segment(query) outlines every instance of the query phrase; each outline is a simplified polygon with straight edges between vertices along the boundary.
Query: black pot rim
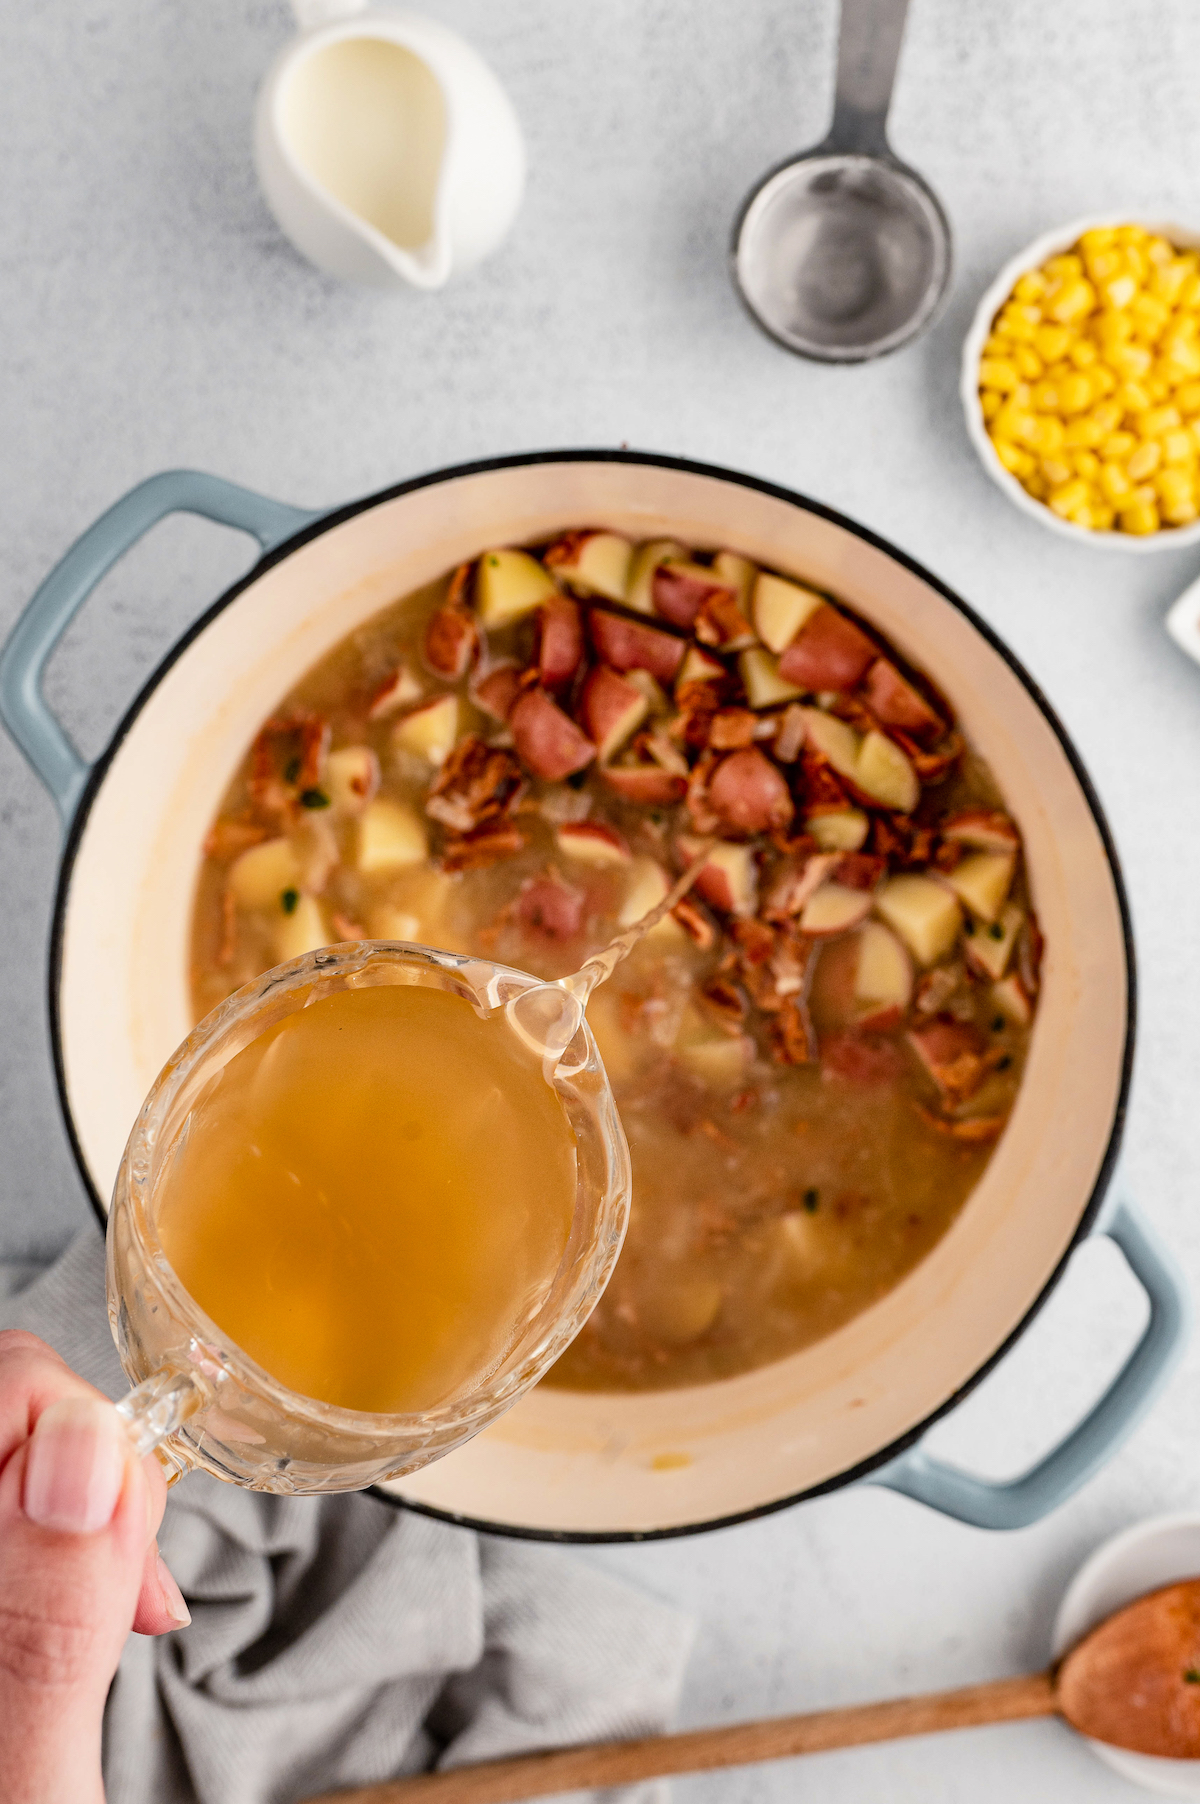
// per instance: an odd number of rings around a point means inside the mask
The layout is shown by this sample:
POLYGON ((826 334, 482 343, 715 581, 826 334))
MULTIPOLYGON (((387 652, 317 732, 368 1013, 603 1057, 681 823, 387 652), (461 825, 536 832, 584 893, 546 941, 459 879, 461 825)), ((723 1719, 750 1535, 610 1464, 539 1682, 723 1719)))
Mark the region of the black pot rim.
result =
POLYGON ((667 454, 600 448, 518 453, 449 466, 402 482, 327 512, 259 558, 249 572, 228 588, 184 632, 145 681, 88 776, 66 836, 55 893, 48 958, 48 1005, 55 1083, 64 1124, 80 1175, 102 1229, 108 1218, 93 1181, 74 1124, 67 1091, 59 1001, 67 904, 74 865, 94 800, 121 745, 158 684, 211 622, 269 569, 333 527, 398 497, 449 481, 504 469, 563 463, 611 463, 657 467, 720 480, 760 492, 834 524, 878 550, 915 575, 964 616, 1016 676, 1056 736, 1087 803, 1105 851, 1120 911, 1127 980, 1126 1026, 1120 1085, 1109 1136, 1091 1194, 1063 1256, 1025 1313, 998 1348, 959 1388, 915 1427, 856 1465, 801 1491, 721 1517, 648 1530, 580 1531, 524 1527, 446 1511, 372 1487, 380 1501, 473 1531, 523 1540, 578 1544, 636 1543, 670 1539, 730 1527, 775 1513, 865 1479, 922 1439, 932 1426, 965 1399, 999 1363, 1033 1321, 1060 1280, 1075 1248, 1091 1231, 1115 1167, 1128 1109, 1136 1028, 1136 964, 1130 911, 1116 845, 1094 786, 1066 730, 1042 690, 1008 646, 964 600, 916 560, 835 509, 766 479, 667 454))

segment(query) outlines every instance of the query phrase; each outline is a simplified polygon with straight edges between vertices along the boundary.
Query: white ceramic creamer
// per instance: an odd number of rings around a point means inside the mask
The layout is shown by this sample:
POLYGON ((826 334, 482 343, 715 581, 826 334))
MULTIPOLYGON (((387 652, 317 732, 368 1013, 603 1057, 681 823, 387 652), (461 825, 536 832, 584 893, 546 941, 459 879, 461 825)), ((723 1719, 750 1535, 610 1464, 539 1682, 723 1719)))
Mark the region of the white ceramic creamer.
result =
POLYGON ((319 267, 343 279, 384 287, 410 285, 433 290, 486 256, 506 234, 520 204, 525 168, 523 141, 513 108, 492 72, 467 42, 437 22, 406 10, 364 7, 359 0, 293 0, 302 34, 277 57, 260 90, 255 119, 255 161, 262 189, 281 228, 301 252, 319 267))

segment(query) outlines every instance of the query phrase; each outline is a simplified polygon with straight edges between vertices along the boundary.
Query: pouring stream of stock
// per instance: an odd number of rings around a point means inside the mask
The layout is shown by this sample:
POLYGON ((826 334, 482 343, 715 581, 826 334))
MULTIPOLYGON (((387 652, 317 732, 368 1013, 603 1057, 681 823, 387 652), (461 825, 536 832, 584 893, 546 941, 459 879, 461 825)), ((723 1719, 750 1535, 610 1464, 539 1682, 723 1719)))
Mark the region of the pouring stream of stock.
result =
POLYGON ((1050 1670, 946 1692, 631 1741, 593 1744, 509 1758, 321 1796, 307 1804, 500 1804, 563 1792, 627 1784, 673 1774, 712 1770, 954 1729, 1057 1716, 1088 1737, 1148 1754, 1186 1760, 1200 1758, 1200 1579, 1192 1579, 1143 1596, 1102 1622, 1050 1670))

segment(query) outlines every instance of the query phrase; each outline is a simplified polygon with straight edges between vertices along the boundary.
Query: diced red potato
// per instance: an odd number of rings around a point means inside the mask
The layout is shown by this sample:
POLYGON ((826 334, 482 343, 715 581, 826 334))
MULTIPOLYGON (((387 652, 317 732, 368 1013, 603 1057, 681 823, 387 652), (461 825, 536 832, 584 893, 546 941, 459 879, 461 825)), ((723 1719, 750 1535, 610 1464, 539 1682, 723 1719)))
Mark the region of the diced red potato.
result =
POLYGON ((498 628, 530 613, 558 592, 553 578, 535 558, 522 550, 495 548, 484 552, 478 560, 476 587, 476 605, 480 621, 485 627, 498 628))
POLYGON ((824 597, 807 587, 763 571, 759 574, 753 591, 752 616, 758 636, 769 650, 777 655, 783 653, 813 614, 825 604, 824 597))
POLYGON ((668 732, 658 726, 650 729, 639 743, 651 761, 664 771, 686 781, 690 774, 690 768, 686 759, 673 742, 668 732))
POLYGON ((873 1031, 881 1031, 898 1025, 909 1007, 913 986, 913 968, 908 952, 894 933, 880 922, 867 920, 858 931, 854 986, 854 998, 860 1013, 859 1025, 873 1031))
POLYGON ((435 697, 405 715, 392 730, 392 742, 394 746, 422 757, 431 765, 440 766, 453 748, 458 735, 460 706, 458 697, 451 693, 435 697))
POLYGON ((569 597, 559 595, 551 598, 543 604, 539 614, 539 638, 538 667, 543 686, 551 690, 564 688, 572 681, 583 658, 584 650, 582 621, 578 604, 569 597))
POLYGON ((733 750, 742 749, 754 743, 758 723, 755 714, 748 710, 733 708, 721 709, 713 716, 709 726, 708 743, 713 750, 733 750))
POLYGON ((427 623, 423 649, 424 658, 428 668, 447 680, 459 680, 466 674, 478 649, 479 635, 475 619, 468 609, 457 603, 447 603, 435 611, 427 623))
POLYGON ((972 968, 995 981, 1004 979, 1018 936, 1026 918, 1025 911, 1018 903, 1010 902, 1003 907, 997 920, 989 925, 977 927, 975 932, 966 936, 964 942, 966 958, 972 968))
POLYGON ((1016 853, 976 852, 963 859, 953 870, 942 874, 942 879, 981 921, 988 923, 996 921, 1010 890, 1015 871, 1016 853))
POLYGON ((722 759, 712 774, 708 787, 708 802, 718 817, 737 832, 752 834, 787 826, 794 816, 794 806, 786 782, 777 767, 756 748, 735 752, 722 759))
POLYGON ((726 667, 715 657, 693 645, 688 647, 676 679, 677 689, 687 684, 699 682, 719 682, 727 675, 726 667))
POLYGON ((473 689, 472 698, 481 711, 501 722, 506 721, 514 703, 522 690, 521 671, 514 663, 503 663, 490 670, 487 675, 477 680, 473 689))
POLYGON ((827 601, 811 613, 795 639, 787 646, 780 660, 780 675, 809 692, 846 691, 856 687, 877 654, 876 647, 858 627, 827 601))
MULTIPOLYGON (((752 846, 742 843, 718 842, 704 856, 703 867, 695 882, 695 892, 719 911, 741 918, 750 918, 755 914, 758 892, 757 865, 752 846)), ((680 854, 690 866, 700 854, 699 843, 681 835, 677 843, 680 854)))
POLYGON ((405 803, 380 798, 373 801, 360 817, 357 825, 356 864, 358 870, 367 875, 419 867, 428 859, 428 844, 424 825, 413 809, 405 803))
MULTIPOLYGON (((617 920, 620 929, 627 929, 639 921, 665 898, 671 886, 671 881, 663 867, 653 858, 642 856, 634 859, 629 867, 627 885, 617 920)), ((667 914, 646 936, 647 940, 678 945, 687 944, 687 936, 671 915, 667 914)))
POLYGON ((785 681, 779 674, 779 660, 771 652, 760 647, 753 647, 743 651, 737 664, 751 709, 774 707, 793 700, 803 693, 795 684, 785 681))
POLYGON ((645 669, 662 683, 673 683, 687 649, 687 642, 671 634, 599 609, 592 609, 589 619, 589 629, 594 647, 601 660, 615 670, 623 673, 635 668, 645 669))
POLYGON ((607 666, 600 665, 593 668, 585 681, 579 704, 581 724, 596 748, 601 763, 607 763, 643 722, 649 710, 648 701, 639 689, 607 666))
POLYGON ((823 938, 848 932, 862 923, 871 911, 873 898, 870 891, 848 887, 835 881, 828 881, 817 888, 804 905, 799 918, 800 931, 813 938, 823 938))
POLYGON ((562 824, 556 831, 556 843, 560 852, 566 856, 593 867, 609 867, 627 863, 633 858, 629 846, 621 834, 607 824, 585 821, 562 824))
POLYGON ((238 905, 247 908, 264 908, 277 903, 282 893, 291 888, 298 888, 300 880, 300 865, 291 841, 284 837, 278 837, 254 846, 240 855, 230 868, 228 875, 229 890, 238 905))
POLYGON ((575 938, 583 928, 586 897, 584 892, 565 884, 552 873, 526 880, 521 890, 517 905, 517 915, 526 931, 550 941, 561 942, 575 938))
POLYGON ((831 880, 842 858, 838 853, 819 853, 802 860, 791 854, 773 876, 765 907, 767 919, 783 921, 799 915, 809 899, 822 885, 831 880))
POLYGON ((870 1038, 863 1030, 850 1029, 822 1039, 820 1048, 822 1071, 862 1086, 894 1082, 902 1068, 901 1053, 893 1041, 870 1038))
POLYGON ((812 809, 805 818, 805 829, 815 841, 820 850, 852 852, 858 850, 866 840, 870 826, 869 817, 859 809, 846 807, 812 809))
POLYGON ((301 895, 288 911, 278 904, 272 923, 275 950, 280 962, 285 963, 330 943, 330 936, 320 904, 311 896, 301 895))
POLYGON ((630 541, 618 535, 604 531, 571 532, 545 552, 545 563, 576 588, 587 594, 595 594, 616 602, 625 602, 633 550, 630 541))
POLYGON ((368 745, 347 746, 330 753, 326 762, 323 782, 332 811, 341 816, 350 816, 361 812, 373 799, 379 787, 381 774, 377 755, 368 745))
POLYGON ((855 781, 861 742, 859 734, 845 722, 821 709, 808 707, 800 709, 805 731, 805 743, 823 758, 840 777, 855 781))
POLYGON ((983 1057, 984 1044, 981 1034, 973 1023, 938 1020, 908 1033, 907 1040, 948 1103, 955 1104, 964 1100, 978 1088, 988 1068, 983 1057))
POLYGON ((995 852, 1016 851, 1020 844, 1019 834, 1012 820, 1001 811, 982 808, 965 809, 944 823, 939 830, 942 838, 960 844, 982 850, 995 852))
POLYGON ((622 674, 627 682, 639 690, 646 698, 650 715, 670 714, 672 704, 657 679, 647 670, 634 667, 622 674))
POLYGON ((645 615, 654 613, 653 592, 653 579, 660 564, 669 561, 687 561, 687 549, 674 540, 658 539, 639 546, 632 556, 624 605, 645 615))
POLYGON ((714 596, 725 595, 737 606, 732 591, 707 567, 685 561, 660 564, 654 572, 651 587, 652 602, 656 613, 676 627, 691 631, 704 603, 714 596))
POLYGON ((586 767, 596 757, 596 747, 542 689, 533 689, 522 693, 508 718, 516 752, 522 763, 535 775, 550 781, 558 781, 586 767))
POLYGON ((955 896, 940 881, 923 875, 901 874, 886 881, 875 894, 875 910, 897 933, 919 963, 926 966, 934 964, 952 949, 958 938, 962 923, 961 909, 955 896))
POLYGON ((401 665, 387 677, 373 695, 368 710, 368 719, 373 720, 384 718, 401 707, 405 707, 419 700, 423 692, 421 684, 406 666, 401 665))
POLYGON ((661 807, 670 806, 682 801, 687 789, 687 779, 663 770, 658 765, 606 765, 600 770, 601 779, 631 804, 647 807, 661 807))
POLYGON ((755 633, 731 593, 720 588, 704 600, 696 616, 693 631, 698 642, 726 653, 739 652, 755 644, 755 633))
POLYGON ((914 686, 907 681, 887 659, 877 658, 868 670, 864 686, 864 700, 881 724, 904 730, 920 741, 937 738, 945 731, 945 724, 914 686))
POLYGON ((1016 973, 1012 973, 993 985, 990 994, 993 1005, 1007 1020, 1020 1027, 1027 1027, 1032 1020, 1033 1004, 1020 978, 1016 973))
POLYGON ((745 557, 727 550, 722 550, 714 557, 712 567, 714 575, 730 588, 740 609, 746 614, 749 610, 758 573, 757 566, 745 557))
POLYGON ((866 734, 859 749, 854 778, 856 786, 870 799, 900 813, 909 813, 915 808, 920 797, 920 784, 913 766, 900 747, 883 733, 872 730, 866 734))

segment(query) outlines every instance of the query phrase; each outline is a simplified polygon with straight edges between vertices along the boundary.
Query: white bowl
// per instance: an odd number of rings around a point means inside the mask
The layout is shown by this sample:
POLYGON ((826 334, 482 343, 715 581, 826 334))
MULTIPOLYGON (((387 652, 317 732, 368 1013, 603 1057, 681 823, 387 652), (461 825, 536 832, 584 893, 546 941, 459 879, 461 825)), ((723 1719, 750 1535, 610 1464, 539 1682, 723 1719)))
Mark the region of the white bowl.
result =
POLYGON ((1135 223, 1183 248, 1200 248, 1200 230, 1174 222, 1131 220, 1129 213, 1086 216, 1043 234, 1005 264, 982 297, 964 343, 960 387, 968 433, 988 475, 1021 511, 1058 533, 1088 547, 1140 555, 1178 549, 1200 542, 1200 519, 1184 527, 1163 529, 1144 537, 1112 530, 1104 532, 1090 530, 1060 518, 1046 504, 1034 499, 1000 461, 988 436, 978 394, 978 373, 983 347, 995 317, 1021 275, 1040 267, 1050 257, 1068 251, 1086 230, 1135 223))
MULTIPOLYGON (((1200 1513, 1182 1513, 1155 1518, 1132 1527, 1102 1545, 1076 1574, 1060 1605, 1053 1630, 1053 1655, 1056 1660, 1097 1624, 1139 1596, 1179 1580, 1200 1576, 1200 1513)), ((1132 1783, 1161 1795, 1200 1799, 1200 1760, 1173 1760, 1129 1751, 1088 1739, 1088 1746, 1107 1764, 1132 1783)))

